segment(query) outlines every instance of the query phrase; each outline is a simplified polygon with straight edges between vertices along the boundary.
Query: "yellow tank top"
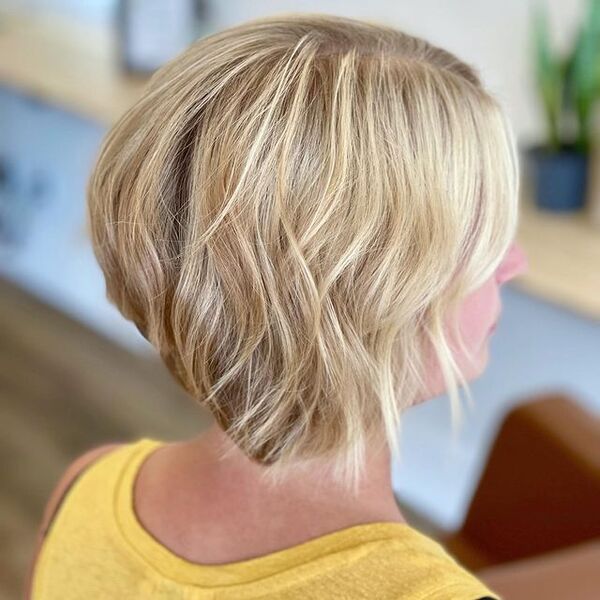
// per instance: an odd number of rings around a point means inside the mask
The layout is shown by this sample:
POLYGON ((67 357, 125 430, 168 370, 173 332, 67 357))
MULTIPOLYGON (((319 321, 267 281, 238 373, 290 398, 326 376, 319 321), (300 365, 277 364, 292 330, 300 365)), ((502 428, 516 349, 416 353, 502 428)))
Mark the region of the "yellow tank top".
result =
POLYGON ((143 599, 232 600, 261 599, 299 600, 312 599, 476 600, 484 597, 499 598, 472 574, 460 566, 438 543, 406 524, 381 522, 350 527, 274 553, 239 562, 217 565, 196 564, 183 559, 158 542, 140 523, 133 508, 133 486, 136 474, 146 456, 165 442, 145 438, 122 446, 102 456, 82 473, 68 491, 52 523, 40 553, 34 575, 32 593, 33 600, 143 599))

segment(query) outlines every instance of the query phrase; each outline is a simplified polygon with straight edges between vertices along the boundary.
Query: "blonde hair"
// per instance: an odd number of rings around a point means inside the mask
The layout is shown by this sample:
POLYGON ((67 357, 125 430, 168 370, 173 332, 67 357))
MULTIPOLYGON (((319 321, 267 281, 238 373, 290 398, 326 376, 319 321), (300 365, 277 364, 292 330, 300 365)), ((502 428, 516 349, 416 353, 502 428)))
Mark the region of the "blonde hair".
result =
POLYGON ((498 102, 484 90, 474 68, 422 39, 376 23, 319 14, 285 14, 251 21, 202 38, 153 75, 141 99, 121 118, 106 137, 88 186, 89 221, 95 254, 105 274, 108 297, 156 348, 174 376, 194 399, 211 410, 220 426, 247 456, 268 466, 275 477, 289 467, 317 458, 329 460, 340 481, 358 482, 367 445, 386 443, 397 454, 401 413, 424 393, 425 347, 433 347, 455 412, 459 403, 458 384, 470 392, 445 336, 444 321, 463 297, 492 275, 515 236, 518 199, 518 164, 512 131, 498 102))

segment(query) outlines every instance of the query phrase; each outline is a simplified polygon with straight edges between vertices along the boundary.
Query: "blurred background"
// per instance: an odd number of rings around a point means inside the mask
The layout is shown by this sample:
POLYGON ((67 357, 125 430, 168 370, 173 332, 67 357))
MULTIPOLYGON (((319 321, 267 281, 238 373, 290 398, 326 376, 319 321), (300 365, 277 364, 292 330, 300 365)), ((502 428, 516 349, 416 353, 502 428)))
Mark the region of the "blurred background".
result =
POLYGON ((596 1, 454 0, 291 1, 107 0, 0 0, 0 469, 0 598, 19 597, 44 504, 66 465, 84 451, 102 442, 131 440, 143 436, 173 440, 194 435, 211 421, 176 386, 147 342, 105 299, 103 278, 93 256, 85 227, 85 185, 92 164, 107 129, 139 96, 149 75, 194 39, 248 19, 278 12, 323 12, 381 21, 425 38, 449 50, 477 68, 488 89, 501 101, 514 127, 521 157, 521 217, 518 238, 529 258, 529 271, 504 288, 502 320, 492 339, 489 370, 472 385, 475 404, 465 412, 458 434, 452 436, 449 400, 441 396, 407 411, 401 437, 402 458, 393 468, 393 484, 399 503, 410 522, 446 545, 452 554, 507 598, 600 598, 597 570, 600 561, 600 162, 597 100, 600 95, 600 8, 596 1))

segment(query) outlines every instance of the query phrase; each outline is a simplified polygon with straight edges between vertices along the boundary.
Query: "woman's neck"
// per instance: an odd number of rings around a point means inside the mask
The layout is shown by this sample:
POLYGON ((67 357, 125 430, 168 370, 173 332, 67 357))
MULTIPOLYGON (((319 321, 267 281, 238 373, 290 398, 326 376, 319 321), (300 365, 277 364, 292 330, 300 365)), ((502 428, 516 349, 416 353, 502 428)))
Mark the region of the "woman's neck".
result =
POLYGON ((391 485, 389 452, 367 453, 365 475, 354 495, 328 475, 328 469, 316 467, 290 476, 273 488, 261 475, 262 467, 245 456, 217 426, 196 438, 169 445, 150 456, 140 471, 136 487, 136 509, 143 525, 163 544, 190 561, 213 564, 239 561, 277 551, 344 528, 372 522, 405 522, 395 500, 391 485))
POLYGON ((305 502, 319 506, 325 509, 331 505, 337 512, 344 508, 354 513, 362 511, 366 514, 375 514, 380 513, 396 520, 403 520, 397 505, 391 486, 391 475, 390 454, 387 448, 377 451, 367 451, 365 463, 365 476, 359 484, 355 494, 334 479, 330 465, 313 461, 307 468, 291 470, 289 475, 276 485, 272 485, 262 476, 265 467, 249 459, 243 453, 218 426, 213 425, 210 429, 190 442, 190 449, 216 482, 234 481, 238 491, 243 490, 248 497, 264 501, 268 497, 277 498, 280 504, 287 503, 297 504, 305 502))

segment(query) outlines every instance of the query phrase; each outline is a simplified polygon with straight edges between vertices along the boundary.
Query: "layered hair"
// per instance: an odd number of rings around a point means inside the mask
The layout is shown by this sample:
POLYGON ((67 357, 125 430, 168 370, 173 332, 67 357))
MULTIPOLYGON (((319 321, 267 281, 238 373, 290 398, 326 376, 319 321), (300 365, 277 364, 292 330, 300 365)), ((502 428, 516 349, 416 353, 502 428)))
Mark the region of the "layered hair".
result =
POLYGON ((514 136, 499 102, 484 89, 476 69, 423 39, 378 23, 326 15, 293 13, 258 19, 203 37, 153 75, 140 99, 121 118, 106 136, 88 186, 88 216, 94 251, 105 276, 107 296, 157 350, 172 374, 197 402, 207 407, 237 447, 276 477, 292 465, 324 458, 342 481, 358 482, 369 444, 387 444, 396 453, 402 412, 425 394, 426 347, 433 349, 456 415, 462 389, 470 391, 449 344, 446 322, 461 340, 454 315, 461 300, 492 276, 515 236, 518 210, 518 164, 514 136))

